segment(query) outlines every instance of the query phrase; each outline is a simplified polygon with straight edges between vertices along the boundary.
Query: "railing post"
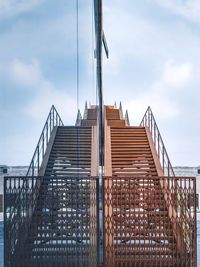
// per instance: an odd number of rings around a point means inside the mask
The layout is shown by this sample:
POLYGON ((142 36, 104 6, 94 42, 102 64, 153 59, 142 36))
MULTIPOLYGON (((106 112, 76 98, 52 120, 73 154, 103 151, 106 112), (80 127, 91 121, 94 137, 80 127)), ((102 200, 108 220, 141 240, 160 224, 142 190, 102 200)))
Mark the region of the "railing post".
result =
POLYGON ((164 152, 164 147, 162 147, 162 164, 164 175, 165 173, 165 165, 164 152))
POLYGON ((167 163, 168 161, 168 176, 170 176, 170 164, 168 159, 167 163))
POLYGON ((55 109, 53 107, 53 128, 54 126, 54 117, 55 109))
POLYGON ((160 160, 160 135, 158 133, 158 140, 157 138, 158 146, 158 156, 160 160))
POLYGON ((34 160, 32 160, 32 176, 34 176, 34 160))
POLYGON ((42 155, 44 158, 44 131, 42 134, 42 155))
POLYGON ((50 132, 51 134, 52 126, 52 111, 50 111, 50 132))
POLYGON ((46 124, 46 148, 48 144, 48 121, 46 124))
POLYGON ((39 163, 39 144, 37 147, 37 176, 39 172, 40 161, 39 163))
MULTIPOLYGON (((56 125, 58 125, 58 114, 56 112, 56 125)), ((60 126, 60 121, 59 124, 60 126)))
POLYGON ((153 130, 152 129, 152 113, 150 111, 150 124, 151 134, 153 130))

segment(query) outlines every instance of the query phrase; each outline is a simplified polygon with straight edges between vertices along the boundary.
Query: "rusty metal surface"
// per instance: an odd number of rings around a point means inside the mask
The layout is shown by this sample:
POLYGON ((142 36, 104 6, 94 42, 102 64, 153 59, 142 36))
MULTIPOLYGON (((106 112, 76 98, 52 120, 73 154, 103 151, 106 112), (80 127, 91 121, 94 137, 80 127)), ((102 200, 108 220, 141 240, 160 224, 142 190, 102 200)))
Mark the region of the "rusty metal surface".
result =
POLYGON ((5 177, 5 262, 7 267, 30 266, 36 267, 41 266, 70 266, 98 266, 98 225, 103 223, 104 235, 104 267, 133 267, 146 266, 151 267, 155 266, 160 267, 196 267, 196 217, 195 213, 196 203, 195 195, 196 191, 195 178, 181 177, 128 176, 116 177, 104 177, 103 188, 104 198, 103 212, 104 218, 103 222, 98 222, 98 207, 97 203, 98 185, 98 178, 89 177, 5 177))
POLYGON ((104 235, 105 239, 104 248, 105 257, 104 261, 106 267, 117 266, 117 267, 140 266, 160 266, 165 267, 173 266, 196 267, 196 221, 195 210, 196 206, 195 195, 196 191, 195 178, 181 177, 153 177, 131 176, 129 177, 116 177, 104 178, 104 235))

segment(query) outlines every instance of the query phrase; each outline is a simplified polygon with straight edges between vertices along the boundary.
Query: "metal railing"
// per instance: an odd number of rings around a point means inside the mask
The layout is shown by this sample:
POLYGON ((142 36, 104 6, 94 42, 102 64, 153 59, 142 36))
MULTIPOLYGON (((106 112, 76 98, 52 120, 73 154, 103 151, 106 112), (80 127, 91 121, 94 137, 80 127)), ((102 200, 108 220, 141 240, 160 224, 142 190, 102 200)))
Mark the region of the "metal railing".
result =
POLYGON ((6 267, 17 267, 26 266, 35 267, 42 266, 47 267, 51 266, 58 267, 62 266, 70 267, 79 266, 90 267, 97 266, 98 257, 97 242, 97 217, 98 219, 97 206, 98 178, 85 176, 83 177, 62 177, 46 176, 42 177, 38 176, 34 177, 27 177, 5 177, 4 189, 5 197, 5 208, 4 223, 5 231, 4 258, 6 267))
POLYGON ((120 120, 123 120, 124 118, 123 114, 122 103, 120 101, 119 108, 119 114, 120 120))
POLYGON ((196 180, 192 177, 158 177, 150 176, 103 177, 103 217, 99 217, 98 193, 100 184, 98 177, 53 177, 38 177, 5 177, 4 189, 5 203, 5 215, 4 219, 5 235, 5 267, 12 267, 28 266, 33 267, 41 266, 45 267, 54 266, 72 267, 76 266, 87 267, 98 266, 99 246, 98 242, 100 225, 103 226, 104 238, 103 247, 104 261, 102 267, 115 266, 123 267, 136 266, 173 266, 196 267, 196 197, 196 180))
POLYGON ((150 107, 148 107, 142 120, 139 126, 148 127, 151 133, 158 156, 165 176, 175 176, 175 174, 171 163, 166 149, 162 138, 159 130, 154 116, 150 107))
POLYGON ((128 111, 126 110, 125 116, 124 120, 125 118, 125 124, 126 126, 130 126, 129 115, 128 116, 128 111))
POLYGON ((64 125, 56 109, 53 104, 53 106, 51 108, 44 126, 37 145, 34 153, 29 167, 27 172, 27 176, 37 176, 43 160, 47 146, 51 136, 51 134, 55 126, 62 126, 64 125))
POLYGON ((104 177, 104 234, 105 244, 104 246, 105 260, 104 266, 118 266, 122 267, 135 266, 161 266, 166 267, 173 266, 196 267, 196 215, 195 211, 196 207, 195 195, 196 191, 196 182, 195 178, 189 177, 154 177, 131 176, 127 177, 104 177))

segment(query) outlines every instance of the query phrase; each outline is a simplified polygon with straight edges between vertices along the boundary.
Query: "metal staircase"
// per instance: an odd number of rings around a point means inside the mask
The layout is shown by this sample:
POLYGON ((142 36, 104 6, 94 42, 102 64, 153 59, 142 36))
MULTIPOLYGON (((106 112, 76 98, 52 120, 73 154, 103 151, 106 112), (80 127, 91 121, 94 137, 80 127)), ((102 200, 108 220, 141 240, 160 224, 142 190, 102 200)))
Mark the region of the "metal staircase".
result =
MULTIPOLYGON (((130 263, 134 262, 135 266, 142 264, 145 266, 165 266, 166 262, 171 265, 173 257, 176 253, 176 241, 173 232, 172 224, 168 216, 168 210, 165 201, 162 189, 159 182, 158 174, 147 135, 145 127, 133 127, 129 126, 125 127, 125 122, 119 118, 119 110, 111 107, 107 107, 106 113, 111 135, 111 151, 112 173, 113 178, 110 185, 106 186, 106 193, 112 194, 112 215, 105 214, 105 224, 109 218, 110 220, 109 226, 105 230, 108 240, 110 239, 109 235, 112 235, 112 242, 107 244, 105 250, 108 260, 107 265, 111 266, 122 265, 124 261, 130 263)), ((106 194, 105 199, 106 205, 110 197, 106 194)))
POLYGON ((67 127, 58 127, 57 131, 51 152, 49 158, 47 166, 45 173, 46 176, 50 176, 52 175, 58 177, 67 176, 71 177, 79 175, 79 176, 90 175, 91 171, 91 138, 92 138, 91 134, 92 130, 91 127, 73 126, 67 127))
POLYGON ((104 136, 105 148, 103 184, 99 184, 98 171, 98 106, 86 106, 83 119, 79 110, 75 126, 64 126, 54 106, 51 110, 35 151, 28 173, 27 177, 6 177, 4 189, 5 197, 5 267, 98 267, 102 266, 107 267, 196 267, 196 250, 195 179, 191 177, 175 177, 171 164, 158 128, 151 110, 148 108, 140 126, 130 126, 127 111, 124 118, 121 103, 119 109, 115 106, 104 106, 105 120, 104 136), (101 205, 98 200, 102 197, 101 205), (102 196, 98 193, 103 192, 102 196))
POLYGON ((112 165, 112 169, 113 175, 124 175, 126 174, 146 176, 146 177, 150 176, 154 176, 158 175, 151 151, 147 136, 146 131, 144 127, 124 127, 116 128, 112 126, 111 129, 111 143, 112 165))
MULTIPOLYGON (((110 138, 107 144, 110 148, 110 167, 108 167, 110 178, 105 178, 104 183, 104 191, 105 215, 104 219, 105 227, 105 252, 106 266, 139 266, 195 266, 195 261, 190 260, 194 251, 190 251, 186 247, 193 242, 189 232, 187 232, 187 238, 190 239, 189 244, 183 236, 183 226, 189 221, 178 213, 177 206, 181 209, 186 209, 189 216, 190 210, 176 198, 184 191, 181 178, 164 177, 165 166, 161 166, 154 142, 149 128, 142 126, 135 127, 129 126, 125 126, 125 121, 120 113, 120 109, 117 109, 113 106, 107 106, 106 109, 107 130, 110 134, 110 138)), ((168 171, 173 171, 168 157, 163 142, 163 146, 158 148, 163 152, 163 162, 167 161, 168 171)), ((147 113, 151 121, 151 125, 156 125, 151 111, 148 107, 148 112, 151 112, 151 116, 147 113)), ((184 186, 188 183, 190 183, 190 179, 186 178, 184 186)), ((192 220, 187 227, 194 227, 192 220)), ((161 135, 156 136, 162 141, 161 135)), ((193 204, 190 199, 188 205, 193 204)), ((194 214, 191 214, 190 220, 194 214)))

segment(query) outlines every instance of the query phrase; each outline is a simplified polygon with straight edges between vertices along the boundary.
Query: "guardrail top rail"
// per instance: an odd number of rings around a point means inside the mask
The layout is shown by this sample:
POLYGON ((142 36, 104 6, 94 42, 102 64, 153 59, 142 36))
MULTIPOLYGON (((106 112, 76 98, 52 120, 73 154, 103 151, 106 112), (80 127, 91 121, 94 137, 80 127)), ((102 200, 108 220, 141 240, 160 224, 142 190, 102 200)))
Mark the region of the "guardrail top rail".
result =
POLYGON ((41 134, 32 159, 29 167, 27 172, 27 176, 37 176, 43 160, 48 143, 51 136, 52 130, 53 132, 54 127, 59 126, 64 126, 64 125, 54 105, 53 104, 48 115, 47 119, 45 123, 41 134))
POLYGON ((164 174, 164 175, 169 176, 175 176, 175 174, 171 163, 166 149, 162 138, 158 127, 154 116, 150 106, 149 106, 146 111, 144 116, 139 126, 148 127, 151 133, 157 152, 164 174))

